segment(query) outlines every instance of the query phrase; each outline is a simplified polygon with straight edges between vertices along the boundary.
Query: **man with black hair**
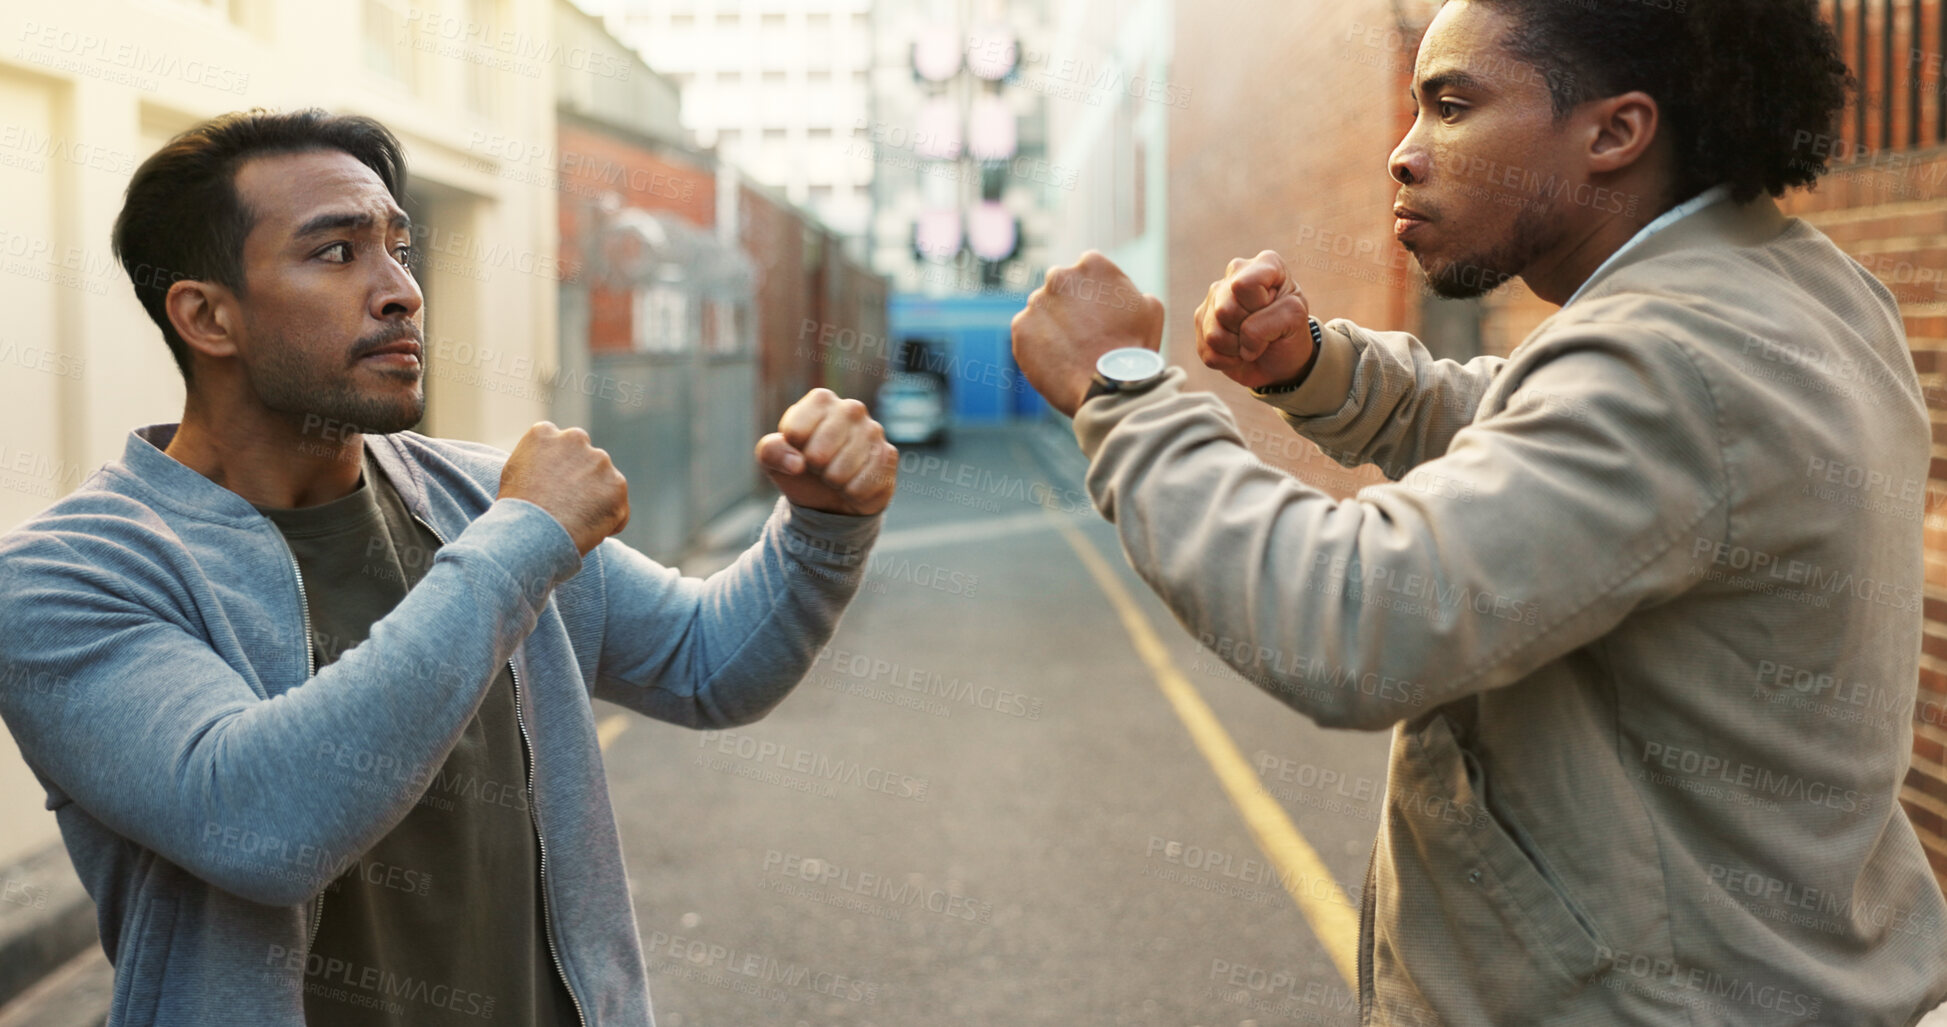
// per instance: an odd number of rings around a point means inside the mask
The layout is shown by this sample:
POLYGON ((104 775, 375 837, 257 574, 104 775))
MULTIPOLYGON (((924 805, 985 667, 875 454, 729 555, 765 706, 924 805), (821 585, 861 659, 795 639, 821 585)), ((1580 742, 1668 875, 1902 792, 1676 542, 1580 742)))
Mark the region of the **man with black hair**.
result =
POLYGON ((1252 459, 1225 407, 1146 356, 1163 334, 1163 309, 1097 253, 1053 272, 1015 321, 1014 351, 1028 379, 1075 423, 1097 509, 1116 524, 1129 560, 1188 628, 1255 683, 1324 726, 1393 731, 1386 809, 1363 892, 1358 981, 1367 1024, 1911 1024, 1947 995, 1947 905, 1898 797, 1910 758, 1922 623, 1922 522, 1931 443, 1928 417, 1894 297, 1818 231, 1781 213, 1773 197, 1814 181, 1851 80, 1813 1, 1449 0, 1424 33, 1414 73, 1415 123, 1391 157, 1397 235, 1441 295, 1478 296, 1516 277, 1560 309, 1507 359, 1437 360, 1412 336, 1316 318, 1278 253, 1233 262, 1196 314, 1197 353, 1347 465, 1376 463, 1391 481, 1340 502, 1252 459))
POLYGON ((135 171, 113 238, 118 254, 189 383, 182 422, 133 430, 121 458, 0 541, 0 712, 46 791, 77 869, 96 903, 102 945, 116 969, 110 1025, 649 1024, 647 977, 593 719, 593 697, 688 727, 733 726, 762 718, 801 679, 855 592, 894 486, 897 455, 862 405, 817 389, 787 410, 755 455, 782 495, 755 546, 707 581, 683 577, 612 538, 629 520, 627 483, 584 431, 537 423, 510 453, 409 432, 424 414, 422 293, 413 276, 402 148, 377 121, 310 111, 224 115, 180 134, 135 171))

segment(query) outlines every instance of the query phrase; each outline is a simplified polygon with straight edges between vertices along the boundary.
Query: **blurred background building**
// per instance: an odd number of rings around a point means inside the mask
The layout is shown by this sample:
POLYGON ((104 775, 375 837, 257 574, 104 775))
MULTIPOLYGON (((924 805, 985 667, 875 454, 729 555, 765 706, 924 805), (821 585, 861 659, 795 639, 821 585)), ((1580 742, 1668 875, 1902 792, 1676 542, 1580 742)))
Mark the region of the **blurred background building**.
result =
POLYGON ((857 146, 869 114, 873 60, 873 13, 871 0, 812 0, 788 3, 747 4, 737 0, 617 0, 606 7, 607 24, 617 37, 637 48, 654 68, 670 77, 683 90, 682 124, 703 147, 710 147, 792 201, 809 209, 845 239, 863 241, 871 218, 873 163, 857 146))

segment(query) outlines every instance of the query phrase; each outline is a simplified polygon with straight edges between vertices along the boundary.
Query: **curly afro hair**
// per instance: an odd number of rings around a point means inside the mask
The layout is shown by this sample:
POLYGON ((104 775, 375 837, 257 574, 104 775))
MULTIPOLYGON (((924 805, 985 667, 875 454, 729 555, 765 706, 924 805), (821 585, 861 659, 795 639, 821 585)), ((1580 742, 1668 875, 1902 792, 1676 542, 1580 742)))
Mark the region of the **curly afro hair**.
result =
POLYGON ((1828 170, 1830 142, 1855 81, 1815 0, 1471 0, 1507 13, 1516 26, 1504 41, 1511 54, 1546 73, 1556 114, 1564 116, 1581 102, 1641 89, 1657 101, 1677 149, 1676 199, 1680 201, 1720 183, 1730 185, 1737 203, 1812 184, 1828 170))

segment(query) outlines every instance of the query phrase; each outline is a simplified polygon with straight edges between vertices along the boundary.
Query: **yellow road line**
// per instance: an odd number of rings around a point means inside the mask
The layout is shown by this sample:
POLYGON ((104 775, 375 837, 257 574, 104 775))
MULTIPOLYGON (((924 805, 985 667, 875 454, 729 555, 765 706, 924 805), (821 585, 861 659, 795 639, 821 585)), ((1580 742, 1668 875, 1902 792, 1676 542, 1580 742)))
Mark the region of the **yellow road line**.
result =
POLYGON ((1193 684, 1179 671, 1165 646, 1116 573, 1089 539, 1067 518, 1046 511, 1114 607, 1143 661, 1213 770, 1289 894, 1352 990, 1357 988, 1357 947, 1360 920, 1353 904, 1275 799, 1267 792, 1237 746, 1193 684))
POLYGON ((606 750, 616 737, 625 731, 629 725, 626 716, 617 714, 609 717, 598 723, 598 742, 600 749, 606 750))

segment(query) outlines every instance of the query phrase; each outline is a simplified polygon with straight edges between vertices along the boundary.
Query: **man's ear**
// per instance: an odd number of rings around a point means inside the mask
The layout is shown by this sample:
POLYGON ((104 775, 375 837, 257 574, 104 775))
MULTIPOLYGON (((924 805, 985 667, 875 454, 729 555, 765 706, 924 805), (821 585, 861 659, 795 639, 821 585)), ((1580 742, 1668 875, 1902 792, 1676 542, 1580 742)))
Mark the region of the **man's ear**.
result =
POLYGON ((1587 157, 1591 174, 1609 174, 1626 170, 1644 159, 1659 136, 1660 110, 1654 98, 1641 91, 1633 91, 1587 103, 1585 107, 1586 124, 1589 128, 1587 157))
POLYGON ((208 357, 232 357, 238 352, 240 320, 233 292, 222 284, 193 280, 181 280, 172 284, 165 298, 165 309, 174 329, 192 351, 208 357))

